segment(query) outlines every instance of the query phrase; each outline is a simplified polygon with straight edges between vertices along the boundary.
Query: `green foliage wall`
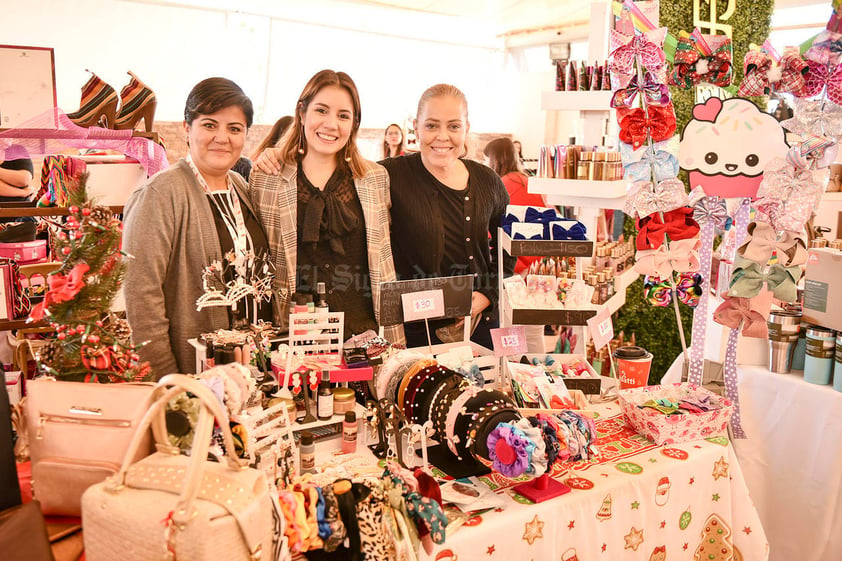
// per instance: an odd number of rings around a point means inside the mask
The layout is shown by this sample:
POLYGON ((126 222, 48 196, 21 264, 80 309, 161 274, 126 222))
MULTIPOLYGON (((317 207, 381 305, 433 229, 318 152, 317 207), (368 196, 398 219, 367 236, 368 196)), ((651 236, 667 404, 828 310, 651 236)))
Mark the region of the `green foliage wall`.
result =
MULTIPOLYGON (((652 307, 644 299, 642 278, 638 280, 628 288, 626 304, 618 313, 614 323, 616 333, 624 331, 627 339, 634 332, 638 344, 654 354, 649 383, 657 383, 681 351, 680 339, 673 307, 652 307)), ((732 42, 733 48, 733 77, 734 91, 741 81, 743 73, 742 62, 750 44, 761 44, 768 38, 774 0, 735 0, 737 4, 735 14, 726 23, 733 26, 732 42)), ((682 29, 690 33, 693 29, 693 0, 660 0, 660 26, 667 26, 670 33, 676 36, 682 29)), ((677 118, 677 129, 679 133, 690 119, 695 99, 693 90, 682 90, 671 86, 670 90, 677 118)), ((691 342, 692 310, 680 303, 680 311, 688 346, 691 342)), ((625 237, 636 235, 633 221, 626 219, 625 237)), ((708 19, 709 4, 700 0, 704 19, 708 19)), ((723 0, 718 11, 722 13, 727 6, 727 1, 723 0)), ((765 98, 754 98, 755 103, 765 104, 765 98)), ((682 178, 686 181, 686 174, 682 173, 682 178)))

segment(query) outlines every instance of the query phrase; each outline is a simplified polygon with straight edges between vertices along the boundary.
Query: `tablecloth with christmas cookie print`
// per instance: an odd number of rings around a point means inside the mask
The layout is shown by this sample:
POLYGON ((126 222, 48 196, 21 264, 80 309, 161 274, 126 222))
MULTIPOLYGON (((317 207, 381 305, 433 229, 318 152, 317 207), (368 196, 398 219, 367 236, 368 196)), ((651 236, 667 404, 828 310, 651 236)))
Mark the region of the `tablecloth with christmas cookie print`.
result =
POLYGON ((513 481, 494 473, 479 479, 508 498, 505 507, 474 517, 426 556, 422 550, 421 559, 427 561, 763 561, 768 558, 768 543, 729 440, 723 436, 698 441, 658 447, 625 426, 617 406, 601 406, 601 414, 596 420, 602 454, 598 461, 573 463, 567 472, 554 471, 553 478, 570 486, 571 492, 536 505, 514 492, 513 486, 524 481, 513 481))

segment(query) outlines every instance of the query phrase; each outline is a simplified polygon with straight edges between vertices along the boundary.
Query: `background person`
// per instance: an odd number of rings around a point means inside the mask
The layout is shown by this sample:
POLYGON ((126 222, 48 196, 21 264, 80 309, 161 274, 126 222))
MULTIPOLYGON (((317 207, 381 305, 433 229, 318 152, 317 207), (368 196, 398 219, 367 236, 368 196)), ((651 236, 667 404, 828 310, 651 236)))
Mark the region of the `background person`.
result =
MULTIPOLYGON (((380 283, 396 280, 389 231, 390 190, 388 176, 382 167, 362 157, 356 144, 361 118, 359 95, 353 80, 344 72, 324 70, 311 77, 298 99, 293 124, 275 149, 268 149, 258 158, 250 182, 251 197, 267 233, 276 270, 274 287, 277 295, 277 321, 284 325, 288 322, 290 295, 296 292, 315 292, 317 282, 326 282, 329 310, 345 312, 345 336, 378 328, 380 283)), ((385 330, 390 342, 403 342, 402 329, 398 326, 385 330)))
MULTIPOLYGON (((252 102, 234 82, 219 77, 202 80, 190 92, 184 109, 184 128, 188 141, 189 155, 170 168, 157 174, 131 195, 125 207, 123 250, 134 257, 128 261, 124 285, 127 317, 132 329, 135 343, 148 342, 138 350, 142 361, 148 361, 157 377, 176 372, 187 373, 195 371, 195 351, 187 340, 220 328, 230 328, 234 319, 230 306, 196 309, 196 300, 204 294, 202 280, 203 269, 228 254, 236 258, 237 268, 229 267, 229 275, 242 274, 242 266, 249 253, 264 257, 269 252, 266 237, 249 201, 246 184, 238 174, 230 171, 240 156, 253 115, 252 102)), ((263 317, 271 317, 270 306, 263 306, 263 317)))
POLYGON ((404 145, 404 136, 402 128, 398 125, 393 123, 388 126, 384 131, 383 152, 383 159, 400 156, 405 154, 404 145))
MULTIPOLYGON (((428 277, 470 275, 474 277, 471 308, 472 324, 476 326, 471 340, 491 349, 490 329, 498 326, 497 313, 498 287, 497 232, 509 198, 502 181, 490 168, 466 158, 466 141, 469 130, 467 99, 457 87, 446 84, 438 84, 426 90, 419 100, 414 128, 418 136, 419 152, 382 161, 388 172, 392 188, 392 240, 398 277, 402 280, 428 277)), ((405 325, 408 346, 427 345, 425 326, 422 321, 405 325)), ((450 320, 430 321, 431 330, 447 326, 450 320)), ((511 274, 514 261, 507 261, 504 271, 511 274)), ((440 342, 433 332, 433 342, 440 342)))

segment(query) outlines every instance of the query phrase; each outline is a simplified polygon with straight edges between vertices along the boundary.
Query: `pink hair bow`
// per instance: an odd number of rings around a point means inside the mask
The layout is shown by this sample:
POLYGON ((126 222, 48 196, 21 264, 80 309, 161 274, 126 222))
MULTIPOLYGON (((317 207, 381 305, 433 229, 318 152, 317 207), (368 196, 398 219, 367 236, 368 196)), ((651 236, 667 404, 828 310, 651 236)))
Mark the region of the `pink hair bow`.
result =
POLYGON ((773 90, 777 92, 786 92, 798 95, 805 88, 808 69, 808 63, 803 60, 797 50, 793 48, 786 48, 779 63, 775 63, 772 57, 764 51, 758 50, 751 50, 745 55, 744 64, 744 76, 737 93, 742 96, 758 96, 770 94, 773 90))
POLYGON ((787 161, 794 166, 803 169, 819 169, 827 167, 834 162, 838 149, 837 141, 824 136, 818 136, 807 134, 803 141, 789 150, 786 157, 787 161))
POLYGON ((747 232, 750 237, 747 242, 737 249, 737 253, 745 258, 764 266, 775 252, 781 264, 785 266, 800 265, 806 263, 807 253, 804 242, 793 233, 785 230, 780 236, 771 224, 760 222, 753 222, 748 225, 747 232))
POLYGON ((766 322, 768 311, 766 315, 756 308, 754 299, 735 297, 728 296, 717 308, 713 314, 714 321, 732 329, 741 329, 743 337, 764 338, 768 335, 766 322))
POLYGON ((805 52, 805 57, 810 60, 820 64, 839 64, 842 59, 842 36, 841 34, 826 30, 820 33, 813 42, 812 46, 805 52))
POLYGON ((659 28, 639 35, 627 35, 616 30, 610 30, 610 52, 612 59, 610 66, 611 73, 619 77, 621 87, 626 87, 629 83, 633 74, 635 57, 639 58, 642 66, 651 71, 656 72, 665 65, 665 57, 662 45, 668 28, 659 28))
POLYGON ((682 182, 677 177, 658 182, 654 189, 651 181, 637 181, 633 183, 623 209, 626 214, 635 218, 647 216, 656 212, 668 212, 683 207, 687 205, 687 196, 682 182))
POLYGON ((842 65, 830 66, 812 61, 809 61, 805 88, 799 93, 799 97, 812 97, 820 94, 826 86, 827 91, 827 98, 832 102, 838 105, 842 105, 842 65))
POLYGON ((781 126, 794 133, 802 136, 820 131, 826 136, 836 139, 842 137, 842 107, 835 104, 827 104, 822 100, 809 100, 796 97, 794 101, 794 117, 781 122, 781 126))
POLYGON ((611 101, 611 107, 615 108, 624 107, 631 108, 638 94, 644 96, 649 105, 666 105, 670 103, 669 89, 665 84, 659 83, 652 72, 646 72, 643 77, 642 84, 638 84, 638 75, 633 76, 627 88, 618 89, 613 95, 611 101))
POLYGON ((726 230, 730 228, 732 221, 728 214, 727 206, 724 198, 717 196, 708 196, 700 184, 690 192, 688 199, 689 206, 693 207, 693 217, 700 226, 703 226, 705 222, 711 221, 716 228, 726 230))
POLYGON ((637 251, 635 269, 639 274, 667 278, 673 271, 681 273, 698 271, 700 267, 698 251, 700 246, 700 239, 696 237, 682 240, 675 240, 666 245, 661 245, 658 249, 637 251))
POLYGON ((770 223, 778 230, 787 230, 798 233, 803 231, 804 225, 815 211, 822 191, 821 187, 810 170, 795 167, 785 160, 775 157, 764 171, 764 177, 758 189, 755 207, 757 212, 756 220, 770 223))

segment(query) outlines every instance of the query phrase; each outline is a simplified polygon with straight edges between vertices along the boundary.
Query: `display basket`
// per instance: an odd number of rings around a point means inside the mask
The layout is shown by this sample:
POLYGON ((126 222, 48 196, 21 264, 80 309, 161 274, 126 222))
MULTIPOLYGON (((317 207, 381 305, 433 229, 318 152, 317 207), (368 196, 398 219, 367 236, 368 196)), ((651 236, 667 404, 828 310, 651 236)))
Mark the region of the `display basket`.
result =
POLYGON ((645 436, 659 445, 685 442, 707 438, 724 433, 727 429, 734 407, 732 402, 697 385, 686 383, 677 383, 622 390, 619 393, 619 401, 626 420, 637 432, 645 436), (709 395, 711 403, 720 408, 705 412, 665 415, 649 407, 642 408, 638 407, 649 400, 666 399, 677 402, 689 398, 702 398, 709 395))

